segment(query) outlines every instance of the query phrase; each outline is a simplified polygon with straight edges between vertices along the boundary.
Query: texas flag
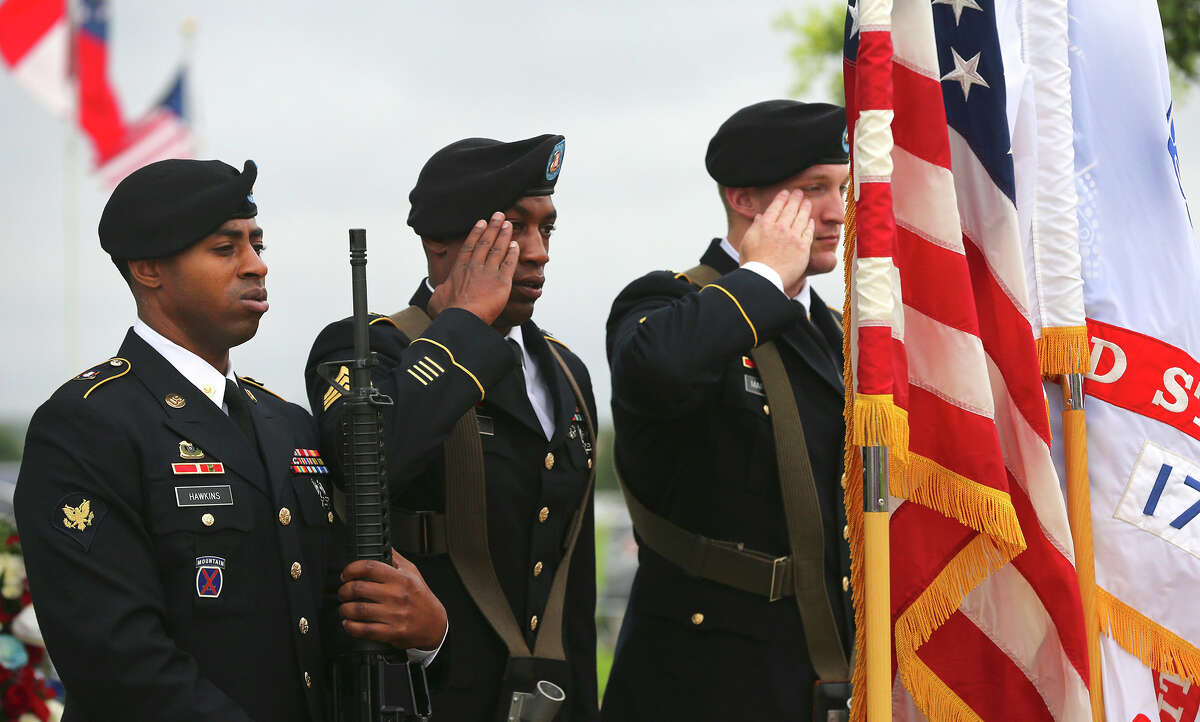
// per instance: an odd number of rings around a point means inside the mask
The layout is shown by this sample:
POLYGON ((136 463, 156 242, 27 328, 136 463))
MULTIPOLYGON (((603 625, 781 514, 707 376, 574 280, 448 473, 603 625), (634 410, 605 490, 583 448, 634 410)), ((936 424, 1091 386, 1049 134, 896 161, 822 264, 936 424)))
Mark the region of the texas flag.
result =
POLYGON ((97 163, 102 163, 120 150, 126 135, 126 129, 115 94, 108 80, 107 61, 108 10, 106 0, 82 0, 79 6, 80 15, 75 36, 75 71, 79 85, 79 121, 81 128, 91 140, 97 163))
POLYGON ((70 31, 66 0, 3 0, 0 4, 0 56, 17 81, 56 115, 66 116, 74 106, 73 93, 69 70, 70 44, 70 31))

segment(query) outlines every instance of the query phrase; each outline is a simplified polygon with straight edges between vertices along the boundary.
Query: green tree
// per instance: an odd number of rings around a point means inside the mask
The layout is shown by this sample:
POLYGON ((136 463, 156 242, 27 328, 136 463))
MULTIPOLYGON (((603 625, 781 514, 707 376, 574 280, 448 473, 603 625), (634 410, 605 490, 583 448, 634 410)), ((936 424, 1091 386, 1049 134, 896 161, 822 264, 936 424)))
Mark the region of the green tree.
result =
POLYGON ((25 432, 25 424, 13 422, 0 422, 0 461, 17 461, 21 459, 25 432))
MULTIPOLYGON (((771 22, 774 29, 791 35, 794 39, 788 53, 797 74, 790 92, 798 97, 808 95, 817 83, 824 83, 828 89, 828 99, 844 104, 844 95, 841 61, 845 23, 846 3, 832 0, 830 5, 800 12, 784 11, 771 22)), ((1200 80, 1200 6, 1195 0, 1158 0, 1168 59, 1177 96, 1182 96, 1190 86, 1200 80)))
POLYGON ((789 50, 789 56, 796 70, 795 80, 789 92, 797 96, 807 96, 818 82, 824 84, 827 90, 827 99, 844 105, 844 90, 841 66, 846 5, 841 2, 836 2, 825 8, 813 8, 801 13, 786 11, 774 18, 772 25, 775 30, 792 35, 796 39, 789 50))

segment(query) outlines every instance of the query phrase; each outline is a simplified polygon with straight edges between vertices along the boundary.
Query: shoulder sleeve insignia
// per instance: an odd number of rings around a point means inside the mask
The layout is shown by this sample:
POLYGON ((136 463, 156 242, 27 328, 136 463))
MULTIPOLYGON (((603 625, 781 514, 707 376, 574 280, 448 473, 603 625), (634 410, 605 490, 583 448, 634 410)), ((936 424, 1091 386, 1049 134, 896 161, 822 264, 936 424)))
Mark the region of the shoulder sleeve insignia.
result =
POLYGON ((107 513, 107 505, 100 499, 75 492, 65 496, 58 501, 52 513, 51 526, 81 545, 85 551, 89 550, 97 527, 107 513))

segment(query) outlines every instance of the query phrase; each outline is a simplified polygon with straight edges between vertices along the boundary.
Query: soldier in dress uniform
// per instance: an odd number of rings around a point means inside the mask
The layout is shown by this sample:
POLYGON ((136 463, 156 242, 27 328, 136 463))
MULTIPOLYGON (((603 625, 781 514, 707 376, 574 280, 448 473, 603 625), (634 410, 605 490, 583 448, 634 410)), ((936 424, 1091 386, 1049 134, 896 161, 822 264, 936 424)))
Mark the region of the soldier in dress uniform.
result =
MULTIPOLYGON (((639 545, 639 564, 604 701, 603 717, 614 722, 678 720, 811 720, 815 698, 838 697, 832 686, 813 690, 818 675, 824 684, 847 678, 853 619, 848 585, 849 561, 839 483, 843 460, 842 336, 839 316, 826 307, 806 279, 835 268, 848 173, 844 110, 837 106, 780 100, 759 103, 738 111, 721 126, 709 144, 705 165, 718 186, 728 219, 727 237, 713 239, 694 270, 653 272, 630 283, 615 300, 607 326, 607 348, 612 373, 616 463, 626 489, 639 545)), ((845 701, 817 702, 844 711, 845 701)))
MULTIPOLYGON (((597 719, 594 541, 591 499, 595 409, 588 372, 576 354, 530 319, 544 282, 550 238, 557 214, 551 197, 562 165, 566 141, 560 135, 544 135, 509 143, 477 137, 456 142, 436 152, 425 165, 410 196, 409 224, 420 237, 428 260, 428 278, 419 281, 408 310, 372 319, 370 343, 381 359, 372 383, 395 401, 384 421, 395 547, 414 561, 449 611, 448 637, 430 670, 434 715, 441 720, 503 720, 512 691, 529 691, 544 678, 563 687, 568 697, 556 720, 597 719)), ((306 370, 309 398, 330 463, 338 464, 336 439, 344 416, 340 393, 316 375, 319 362, 350 358, 352 324, 348 318, 327 326, 315 341, 306 370)))
POLYGON ((252 192, 258 169, 248 160, 242 172, 220 161, 167 160, 143 167, 118 184, 106 206, 99 227, 100 240, 132 290, 138 317, 114 357, 81 373, 58 389, 31 420, 14 502, 31 588, 45 640, 66 688, 65 720, 291 721, 328 719, 327 644, 339 621, 338 595, 377 604, 349 603, 342 610, 349 633, 408 647, 434 647, 445 629, 445 612, 411 564, 358 561, 342 569, 337 519, 329 498, 329 471, 309 413, 233 370, 228 350, 252 338, 267 307, 263 237, 252 192))

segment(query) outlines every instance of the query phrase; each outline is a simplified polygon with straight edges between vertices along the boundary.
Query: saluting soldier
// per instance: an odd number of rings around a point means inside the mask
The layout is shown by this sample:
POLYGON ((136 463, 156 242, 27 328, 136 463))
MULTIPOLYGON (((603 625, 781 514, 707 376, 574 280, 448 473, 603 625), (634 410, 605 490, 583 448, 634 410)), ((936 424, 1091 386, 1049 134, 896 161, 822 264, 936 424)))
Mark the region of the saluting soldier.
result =
MULTIPOLYGON (((538 680, 550 680, 566 690, 566 702, 555 719, 576 721, 597 719, 594 541, 591 496, 595 410, 588 370, 575 354, 531 320, 535 303, 541 295, 557 211, 551 198, 562 166, 566 141, 559 135, 544 135, 509 143, 479 137, 458 141, 436 152, 424 166, 410 195, 409 225, 419 234, 428 262, 428 278, 420 281, 407 310, 372 319, 370 341, 380 360, 372 383, 395 401, 384 418, 394 546, 415 562, 450 614, 449 634, 430 670, 434 715, 443 720, 505 720, 513 692, 531 692, 538 680)), ((330 462, 338 464, 337 436, 344 412, 340 393, 315 374, 318 362, 350 358, 352 327, 348 319, 328 325, 314 342, 306 373, 310 400, 330 462)))
POLYGON ((612 372, 616 459, 639 542, 639 564, 604 701, 603 716, 609 720, 800 720, 825 717, 825 709, 845 711, 846 680, 852 641, 848 559, 840 485, 844 433, 841 321, 812 289, 808 278, 835 268, 848 172, 843 108, 776 99, 742 108, 722 125, 710 142, 705 165, 717 184, 728 220, 727 236, 711 241, 698 266, 685 272, 655 271, 626 286, 614 303, 607 325, 607 349, 612 372))
POLYGON ((337 519, 329 499, 328 469, 309 413, 234 371, 228 351, 253 337, 268 306, 263 239, 252 191, 258 169, 248 160, 242 172, 220 161, 167 160, 137 170, 115 188, 98 225, 101 243, 132 290, 138 316, 116 355, 65 383, 38 409, 30 425, 14 501, 31 588, 46 644, 65 685, 67 721, 327 720, 327 643, 338 625, 339 575, 355 584, 346 596, 378 603, 347 605, 346 630, 357 636, 388 641, 399 647, 433 647, 445 629, 445 612, 411 565, 358 561, 342 569, 337 519))

